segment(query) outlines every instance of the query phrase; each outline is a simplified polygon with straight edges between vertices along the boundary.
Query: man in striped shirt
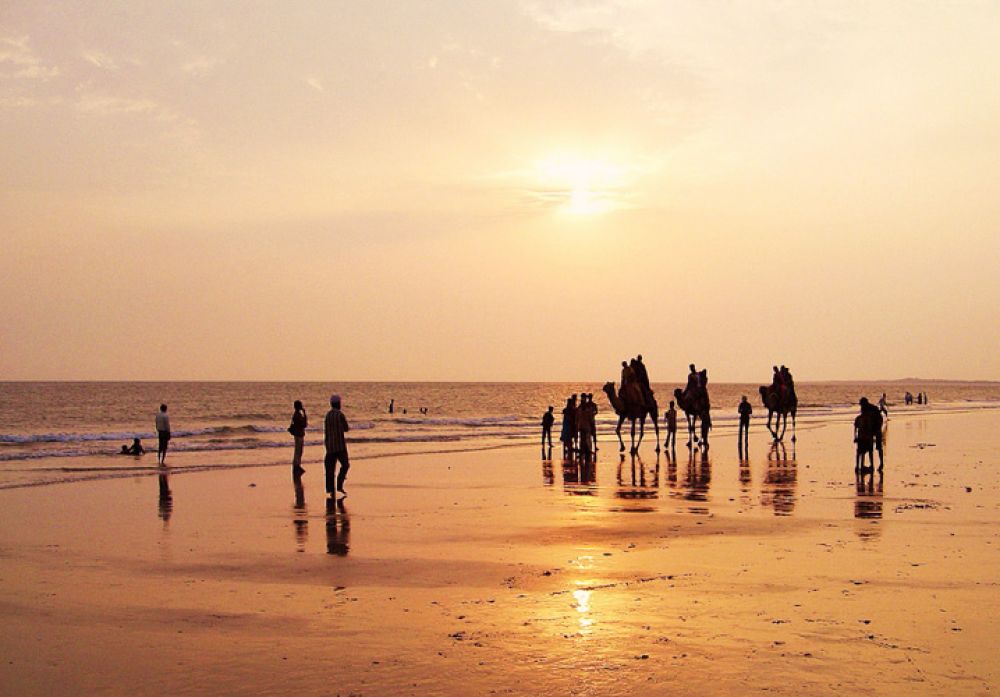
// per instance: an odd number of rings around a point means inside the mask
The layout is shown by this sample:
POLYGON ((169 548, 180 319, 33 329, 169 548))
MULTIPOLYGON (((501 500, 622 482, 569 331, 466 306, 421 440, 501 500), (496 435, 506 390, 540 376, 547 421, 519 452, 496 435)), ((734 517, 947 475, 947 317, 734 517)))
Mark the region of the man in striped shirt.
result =
POLYGON ((341 409, 341 397, 335 394, 330 397, 331 410, 325 416, 325 474, 326 490, 329 496, 335 497, 337 491, 347 496, 343 486, 349 467, 348 451, 344 435, 349 429, 349 425, 341 409), (339 477, 335 468, 339 459, 340 465, 339 477))

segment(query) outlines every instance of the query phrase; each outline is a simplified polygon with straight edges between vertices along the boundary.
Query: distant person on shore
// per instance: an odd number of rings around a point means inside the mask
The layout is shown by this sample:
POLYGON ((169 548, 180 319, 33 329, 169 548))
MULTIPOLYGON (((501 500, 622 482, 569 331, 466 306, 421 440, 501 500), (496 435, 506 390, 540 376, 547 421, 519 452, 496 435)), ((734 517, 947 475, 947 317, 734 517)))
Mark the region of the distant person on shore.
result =
POLYGON ((330 399, 331 408, 326 415, 324 425, 325 465, 325 485, 327 494, 331 497, 336 498, 336 492, 346 495, 343 485, 350 467, 345 434, 349 429, 349 424, 341 409, 341 397, 335 393, 330 399), (337 461, 341 462, 338 475, 337 471, 337 461))
POLYGON ((133 455, 144 455, 145 450, 139 438, 134 438, 131 446, 122 445, 122 454, 133 455))
POLYGON ((304 446, 305 434, 308 423, 307 415, 301 400, 295 400, 293 404, 294 410, 288 430, 293 437, 294 441, 294 448, 292 466, 292 472, 293 476, 298 476, 306 472, 301 466, 302 457, 304 446))
POLYGON ((908 406, 913 404, 913 395, 908 390, 904 394, 904 404, 908 406))
POLYGON ((882 393, 882 394, 879 400, 878 408, 881 414, 888 418, 887 402, 887 398, 886 393, 882 393))
POLYGON ((390 402, 388 406, 388 413, 393 415, 394 411, 394 398, 389 400, 391 401, 390 402))
POLYGON ((748 442, 749 427, 753 408, 744 394, 738 407, 739 420, 738 437, 742 443, 744 438, 748 442))
POLYGON ((542 430, 542 439, 541 444, 544 449, 546 443, 546 438, 548 441, 548 447, 552 449, 552 437, 551 432, 554 421, 554 407, 550 405, 547 410, 543 415, 541 422, 542 430))
POLYGON ((929 404, 929 400, 926 392, 923 392, 923 402, 924 406, 929 404))
POLYGON ((167 412, 168 408, 166 404, 161 404, 159 411, 155 418, 155 426, 158 437, 158 454, 157 461, 160 465, 164 464, 169 442, 171 438, 171 432, 170 421, 167 412))
POLYGON ((675 403, 672 399, 669 403, 669 407, 664 413, 664 421, 666 434, 666 438, 664 444, 665 449, 669 448, 673 449, 676 445, 677 419, 677 412, 675 407, 675 403))
MULTIPOLYGON (((923 403, 923 394, 921 391, 917 396, 917 400, 916 400, 918 405, 922 405, 923 403)), ((911 403, 912 401, 912 396, 911 398, 911 403)))

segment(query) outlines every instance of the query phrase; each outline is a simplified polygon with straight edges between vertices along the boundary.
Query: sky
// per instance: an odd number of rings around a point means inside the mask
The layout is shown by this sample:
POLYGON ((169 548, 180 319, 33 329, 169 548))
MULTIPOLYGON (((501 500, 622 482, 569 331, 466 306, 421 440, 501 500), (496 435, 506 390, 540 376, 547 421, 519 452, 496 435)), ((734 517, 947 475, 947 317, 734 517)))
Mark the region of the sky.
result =
POLYGON ((773 363, 787 364, 799 380, 925 378, 1000 379, 1000 2, 719 2, 715 0, 200 2, 59 3, 5 0, 0 15, 0 380, 599 380, 616 378, 621 360, 642 352, 654 381, 682 381, 690 361, 709 368, 714 381, 767 381, 773 363))

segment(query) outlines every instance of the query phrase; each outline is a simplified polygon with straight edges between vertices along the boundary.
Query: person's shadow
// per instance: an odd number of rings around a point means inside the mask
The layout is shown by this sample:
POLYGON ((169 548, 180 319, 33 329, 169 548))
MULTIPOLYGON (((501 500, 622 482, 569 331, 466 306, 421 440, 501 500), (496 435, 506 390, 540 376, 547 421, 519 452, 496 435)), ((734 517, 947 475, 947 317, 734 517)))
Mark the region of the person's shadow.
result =
POLYGON ((332 555, 347 556, 349 552, 350 532, 350 522, 343 499, 335 500, 329 497, 326 501, 326 519, 327 553, 332 555))

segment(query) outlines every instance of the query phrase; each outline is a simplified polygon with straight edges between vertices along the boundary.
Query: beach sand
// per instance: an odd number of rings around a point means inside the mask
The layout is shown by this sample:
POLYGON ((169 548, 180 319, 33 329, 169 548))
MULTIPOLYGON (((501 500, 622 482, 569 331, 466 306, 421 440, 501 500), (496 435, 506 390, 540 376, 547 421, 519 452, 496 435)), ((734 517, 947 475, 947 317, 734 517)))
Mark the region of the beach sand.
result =
POLYGON ((675 462, 644 444, 640 459, 619 458, 616 444, 604 438, 593 479, 556 459, 545 463, 536 446, 355 461, 343 507, 325 504, 320 465, 310 464, 297 493, 287 468, 260 468, 88 482, 0 491, 0 693, 12 695, 211 695, 748 694, 990 694, 999 686, 994 621, 998 614, 1000 411, 894 417, 888 422, 886 472, 856 483, 848 420, 799 429, 797 447, 773 450, 763 426, 755 420, 748 463, 741 465, 733 436, 716 437, 707 460, 680 444, 675 462))

